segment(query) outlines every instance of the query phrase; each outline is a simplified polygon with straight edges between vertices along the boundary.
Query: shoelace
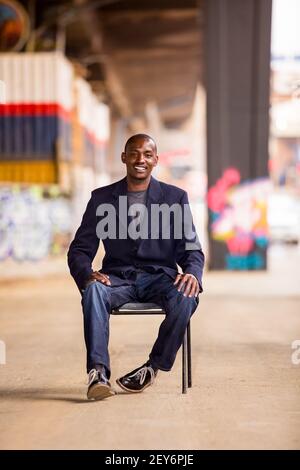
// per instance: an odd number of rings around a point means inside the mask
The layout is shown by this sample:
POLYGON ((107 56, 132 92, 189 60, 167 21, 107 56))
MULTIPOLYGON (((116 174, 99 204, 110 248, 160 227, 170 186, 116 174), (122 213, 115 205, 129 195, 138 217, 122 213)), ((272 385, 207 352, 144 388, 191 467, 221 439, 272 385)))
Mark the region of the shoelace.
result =
POLYGON ((89 386, 98 376, 98 371, 96 369, 92 369, 89 373, 89 375, 87 385, 89 386))
POLYGON ((129 376, 130 378, 133 377, 141 375, 140 376, 140 383, 141 385, 144 383, 146 376, 148 370, 150 373, 151 378, 150 379, 151 385, 154 381, 155 377, 155 373, 151 366, 144 366, 135 373, 129 376))
MULTIPOLYGON (((101 378, 101 372, 96 370, 97 369, 92 369, 89 373, 88 381, 87 385, 90 386, 93 381, 99 378, 101 378)), ((105 383, 107 381, 106 377, 105 379, 105 383)))

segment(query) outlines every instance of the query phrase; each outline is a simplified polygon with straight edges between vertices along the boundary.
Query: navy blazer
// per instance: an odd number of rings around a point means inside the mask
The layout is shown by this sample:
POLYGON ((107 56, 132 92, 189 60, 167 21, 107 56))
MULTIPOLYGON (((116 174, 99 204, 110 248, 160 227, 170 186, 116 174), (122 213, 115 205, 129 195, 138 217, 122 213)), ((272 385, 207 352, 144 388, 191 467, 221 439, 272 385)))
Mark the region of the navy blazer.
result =
MULTIPOLYGON (((151 223, 149 220, 149 237, 145 239, 120 238, 112 239, 107 238, 102 240, 105 248, 105 254, 100 271, 106 274, 115 275, 120 279, 129 280, 137 269, 142 269, 151 273, 163 272, 175 279, 178 272, 177 265, 181 267, 184 273, 193 274, 197 279, 202 293, 202 276, 204 264, 204 255, 197 236, 192 240, 186 240, 184 233, 181 239, 174 238, 173 221, 172 216, 170 220, 170 239, 163 239, 160 229, 158 239, 151 239, 150 234, 151 223), (186 241, 196 241, 197 245, 192 249, 186 250, 186 241)), ((117 216, 117 234, 119 234, 118 228, 122 221, 119 215, 119 196, 127 196, 127 181, 126 177, 121 180, 110 185, 99 188, 93 191, 80 225, 70 246, 68 253, 68 264, 72 275, 80 291, 84 289, 86 283, 92 272, 92 262, 96 254, 100 241, 96 232, 96 226, 103 217, 95 215, 97 208, 100 204, 111 203, 115 208, 117 216)), ((152 177, 147 192, 146 204, 150 218, 151 204, 166 204, 170 206, 176 203, 182 205, 188 205, 187 193, 179 188, 159 181, 152 177)), ((191 218, 192 231, 196 232, 191 218)), ((117 285, 115 281, 111 285, 117 285)))

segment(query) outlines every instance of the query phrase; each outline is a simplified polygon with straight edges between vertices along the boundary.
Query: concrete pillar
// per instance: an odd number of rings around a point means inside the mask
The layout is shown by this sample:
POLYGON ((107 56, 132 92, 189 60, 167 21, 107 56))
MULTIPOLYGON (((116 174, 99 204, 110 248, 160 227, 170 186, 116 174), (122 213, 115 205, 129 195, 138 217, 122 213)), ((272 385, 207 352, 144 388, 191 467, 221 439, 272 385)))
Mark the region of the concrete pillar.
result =
POLYGON ((108 170, 112 183, 124 177, 126 173, 126 169, 124 165, 121 160, 121 154, 124 149, 124 145, 128 137, 128 128, 126 120, 117 116, 112 113, 111 118, 110 128, 111 130, 110 137, 108 155, 109 153, 108 162, 108 170))
MULTIPOLYGON (((209 225, 210 246, 209 265, 211 269, 266 269, 266 240, 263 229, 265 213, 261 213, 261 225, 260 238, 255 231, 256 224, 254 216, 251 230, 251 223, 247 225, 245 212, 241 230, 236 228, 236 217, 235 208, 230 206, 226 213, 225 198, 238 187, 234 183, 252 182, 261 177, 267 177, 269 121, 269 93, 271 14, 272 0, 208 0, 206 4, 206 77, 207 99, 207 158, 208 180, 208 202, 210 210, 209 225)), ((248 186, 251 193, 254 184, 248 186)), ((248 200, 245 205, 251 205, 248 200)))

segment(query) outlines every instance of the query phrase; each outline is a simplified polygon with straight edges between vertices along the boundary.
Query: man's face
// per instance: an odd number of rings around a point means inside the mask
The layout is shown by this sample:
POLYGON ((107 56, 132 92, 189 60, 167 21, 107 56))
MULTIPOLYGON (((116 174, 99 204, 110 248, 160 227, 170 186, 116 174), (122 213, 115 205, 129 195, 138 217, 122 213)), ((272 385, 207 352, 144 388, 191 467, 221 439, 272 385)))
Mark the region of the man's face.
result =
POLYGON ((134 179, 138 180, 142 180, 147 179, 151 173, 153 168, 157 165, 158 157, 156 153, 156 147, 153 141, 149 139, 139 138, 141 139, 136 139, 131 143, 127 145, 126 152, 123 152, 121 158, 124 164, 126 164, 127 170, 127 174, 134 179))

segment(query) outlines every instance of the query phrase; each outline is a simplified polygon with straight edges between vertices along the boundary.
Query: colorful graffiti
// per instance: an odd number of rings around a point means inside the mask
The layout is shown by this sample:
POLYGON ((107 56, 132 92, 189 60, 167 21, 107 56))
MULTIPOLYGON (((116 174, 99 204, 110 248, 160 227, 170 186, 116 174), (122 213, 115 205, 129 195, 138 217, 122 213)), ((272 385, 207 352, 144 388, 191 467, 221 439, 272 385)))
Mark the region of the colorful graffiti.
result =
POLYGON ((268 241, 267 214, 267 198, 270 192, 271 187, 269 179, 262 178, 252 181, 241 182, 240 172, 234 168, 228 168, 214 186, 209 189, 207 199, 211 222, 210 229, 212 239, 226 244, 227 250, 225 258, 225 267, 228 269, 243 270, 256 269, 262 269, 265 263, 263 258, 262 251, 267 247, 268 241))
POLYGON ((40 187, 33 187, 26 189, 4 187, 0 189, 0 261, 5 259, 11 257, 18 261, 29 260, 35 261, 43 258, 50 254, 57 254, 63 251, 67 246, 69 241, 71 229, 71 213, 69 201, 65 198, 56 193, 56 189, 54 189, 47 194, 43 193, 40 187))

